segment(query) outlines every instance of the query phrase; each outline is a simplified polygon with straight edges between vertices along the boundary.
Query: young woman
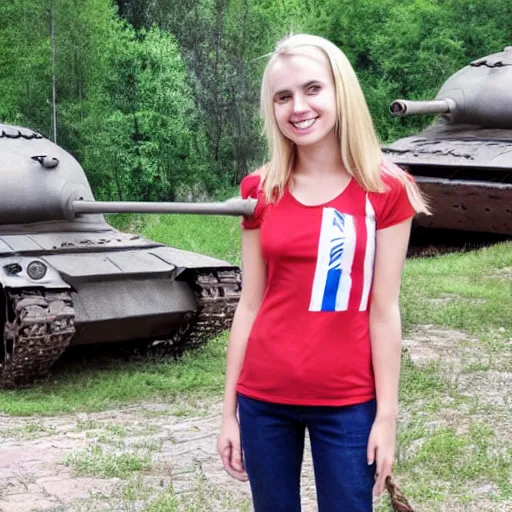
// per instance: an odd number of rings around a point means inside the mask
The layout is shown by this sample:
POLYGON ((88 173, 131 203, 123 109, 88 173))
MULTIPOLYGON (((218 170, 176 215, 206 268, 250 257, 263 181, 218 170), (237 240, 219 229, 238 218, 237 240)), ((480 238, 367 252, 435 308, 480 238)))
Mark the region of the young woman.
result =
POLYGON ((250 481, 255 512, 300 512, 300 476, 306 428, 310 436, 319 512, 368 512, 372 510, 372 489, 379 496, 394 461, 401 346, 401 322, 399 308, 400 283, 413 214, 428 210, 411 176, 384 160, 358 80, 346 57, 333 43, 316 36, 294 35, 279 43, 266 66, 261 87, 261 105, 270 153, 270 163, 243 179, 241 195, 258 199, 255 214, 242 222, 243 291, 230 332, 222 425, 217 447, 226 471, 236 479, 250 481))

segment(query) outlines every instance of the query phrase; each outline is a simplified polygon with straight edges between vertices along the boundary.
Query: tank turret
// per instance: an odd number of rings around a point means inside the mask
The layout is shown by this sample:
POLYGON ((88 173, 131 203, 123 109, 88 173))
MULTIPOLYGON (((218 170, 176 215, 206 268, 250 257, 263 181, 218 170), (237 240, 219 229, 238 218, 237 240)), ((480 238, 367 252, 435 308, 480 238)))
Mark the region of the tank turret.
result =
POLYGON ((105 220, 103 213, 128 212, 159 213, 184 213, 250 216, 254 211, 256 200, 235 198, 222 203, 180 203, 96 202, 86 176, 79 163, 66 151, 28 128, 0 124, 0 335, 0 387, 18 387, 45 376, 64 350, 71 345, 118 342, 143 345, 148 351, 157 346, 160 353, 178 355, 186 350, 198 347, 229 326, 240 294, 240 269, 232 264, 208 256, 181 250, 112 228, 105 220))
POLYGON ((394 162, 406 168, 415 178, 432 205, 433 216, 417 216, 416 223, 422 226, 494 233, 512 235, 512 45, 501 52, 477 59, 447 79, 433 100, 421 101, 398 99, 390 104, 391 115, 398 116, 429 114, 440 114, 435 122, 420 133, 394 142, 383 147, 384 154, 394 162))
POLYGON ((449 124, 459 124, 472 125, 483 129, 489 128, 512 129, 512 46, 505 48, 503 52, 497 53, 474 61, 448 79, 440 89, 435 99, 430 101, 418 101, 396 100, 390 106, 391 113, 396 116, 437 113, 442 115, 443 120, 449 124))
POLYGON ((76 214, 93 213, 115 213, 119 212, 212 214, 227 215, 243 215, 250 216, 254 210, 255 201, 234 198, 223 203, 170 203, 102 202, 95 201, 85 173, 79 164, 69 153, 34 131, 23 128, 0 124, 0 179, 2 183, 0 190, 0 225, 17 225, 31 223, 55 221, 74 221, 74 229, 87 229, 93 226, 98 227, 106 224, 102 216, 80 216, 76 214))

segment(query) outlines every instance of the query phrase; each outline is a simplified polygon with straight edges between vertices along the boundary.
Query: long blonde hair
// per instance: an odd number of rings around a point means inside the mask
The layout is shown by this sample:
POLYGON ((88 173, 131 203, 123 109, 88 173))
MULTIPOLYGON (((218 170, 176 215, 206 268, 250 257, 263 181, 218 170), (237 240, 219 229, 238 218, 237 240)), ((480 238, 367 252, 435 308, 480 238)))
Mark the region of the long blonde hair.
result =
POLYGON ((263 191, 268 202, 273 202, 281 198, 291 174, 297 150, 295 145, 281 133, 275 118, 272 92, 270 89, 268 75, 273 64, 282 56, 295 54, 314 48, 321 50, 329 62, 333 76, 335 88, 337 122, 335 128, 340 146, 342 160, 346 170, 368 192, 383 192, 385 188, 382 178, 382 173, 387 173, 399 179, 405 185, 411 204, 417 212, 429 213, 424 199, 416 184, 408 178, 406 172, 394 165, 382 165, 383 157, 367 104, 357 77, 350 63, 344 53, 332 43, 322 37, 304 34, 296 34, 288 37, 278 43, 265 68, 262 81, 260 102, 265 132, 269 146, 270 159, 263 170, 263 191))

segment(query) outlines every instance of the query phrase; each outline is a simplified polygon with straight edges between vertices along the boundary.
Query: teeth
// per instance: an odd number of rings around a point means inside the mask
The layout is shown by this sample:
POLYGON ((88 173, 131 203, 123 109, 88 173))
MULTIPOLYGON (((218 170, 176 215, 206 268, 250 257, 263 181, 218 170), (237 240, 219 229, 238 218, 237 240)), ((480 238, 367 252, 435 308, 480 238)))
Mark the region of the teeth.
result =
POLYGON ((315 121, 317 119, 308 119, 310 120, 305 120, 298 123, 293 123, 293 124, 296 128, 303 129, 310 127, 315 121))

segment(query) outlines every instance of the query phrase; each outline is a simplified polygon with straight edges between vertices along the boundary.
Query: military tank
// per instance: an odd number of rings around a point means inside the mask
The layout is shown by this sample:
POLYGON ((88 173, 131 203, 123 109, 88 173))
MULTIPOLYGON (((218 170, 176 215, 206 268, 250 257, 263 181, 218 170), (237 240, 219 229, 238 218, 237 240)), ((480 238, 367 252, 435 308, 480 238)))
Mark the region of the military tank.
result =
POLYGON ((240 269, 227 262, 203 255, 177 249, 139 236, 118 231, 106 222, 103 212, 187 213, 250 216, 254 210, 254 200, 231 199, 223 203, 108 203, 95 201, 83 169, 71 155, 36 132, 26 128, 0 124, 0 330, 3 339, 0 348, 0 387, 19 387, 45 376, 58 358, 69 346, 96 343, 139 341, 164 345, 166 352, 176 355, 204 344, 210 337, 229 327, 240 293, 240 269))
POLYGON ((434 100, 426 101, 412 101, 397 99, 390 106, 391 115, 398 116, 429 114, 440 114, 436 121, 422 132, 383 147, 383 151, 390 160, 405 168, 413 175, 430 202, 433 216, 418 215, 415 221, 417 225, 429 228, 438 228, 512 235, 512 47, 506 47, 503 52, 493 54, 476 60, 454 74, 443 84, 434 100))

